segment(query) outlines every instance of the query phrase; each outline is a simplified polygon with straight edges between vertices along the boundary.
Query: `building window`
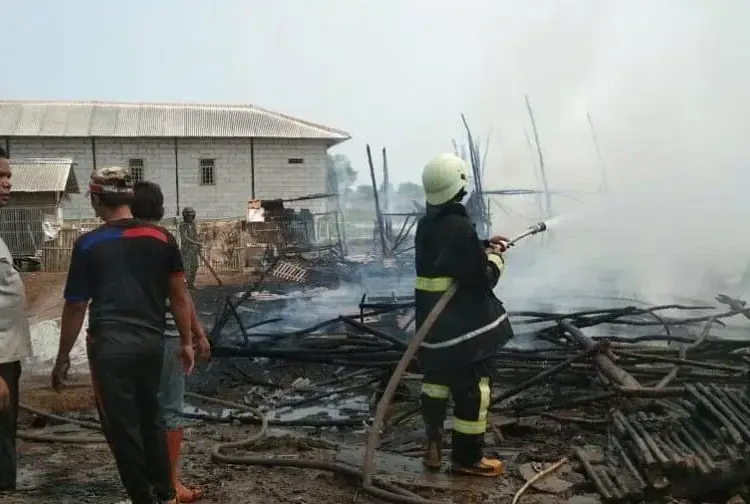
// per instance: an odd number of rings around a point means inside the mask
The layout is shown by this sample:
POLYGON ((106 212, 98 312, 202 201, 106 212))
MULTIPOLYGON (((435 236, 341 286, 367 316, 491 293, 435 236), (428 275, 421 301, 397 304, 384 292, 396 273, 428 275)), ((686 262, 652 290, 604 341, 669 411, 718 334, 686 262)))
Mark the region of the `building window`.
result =
POLYGON ((144 163, 143 159, 135 158, 129 160, 129 170, 134 182, 144 181, 144 163))
POLYGON ((201 185, 215 185, 215 159, 200 159, 200 169, 201 185))
POLYGON ((288 158, 288 164, 304 164, 304 159, 302 158, 288 158))

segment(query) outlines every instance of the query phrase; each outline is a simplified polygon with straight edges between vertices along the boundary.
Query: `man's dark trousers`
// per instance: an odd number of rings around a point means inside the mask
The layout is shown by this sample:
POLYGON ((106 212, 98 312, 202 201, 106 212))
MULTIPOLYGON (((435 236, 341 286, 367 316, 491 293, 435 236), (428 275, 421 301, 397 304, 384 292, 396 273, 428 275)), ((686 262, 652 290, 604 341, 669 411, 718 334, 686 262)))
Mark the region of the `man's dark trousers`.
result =
POLYGON ((19 361, 0 364, 0 376, 6 383, 10 392, 10 403, 8 407, 0 412, 0 491, 14 490, 16 486, 17 469, 16 456, 16 439, 19 396, 19 381, 21 373, 21 365, 19 361))
POLYGON ((122 482, 133 504, 151 504, 155 502, 154 496, 161 502, 174 499, 175 493, 171 480, 165 426, 158 398, 158 394, 163 358, 163 353, 150 352, 146 354, 98 356, 94 345, 89 345, 88 352, 95 395, 103 430, 114 456, 122 482))

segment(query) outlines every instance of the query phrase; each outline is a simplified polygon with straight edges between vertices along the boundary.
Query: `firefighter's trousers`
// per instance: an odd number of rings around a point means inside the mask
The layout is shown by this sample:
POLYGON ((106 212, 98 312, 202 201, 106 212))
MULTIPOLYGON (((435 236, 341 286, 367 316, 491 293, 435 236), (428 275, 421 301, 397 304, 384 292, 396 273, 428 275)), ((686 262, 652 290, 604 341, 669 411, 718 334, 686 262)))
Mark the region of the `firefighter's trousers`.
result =
POLYGON ((452 461, 462 466, 472 466, 480 462, 483 456, 484 437, 487 426, 487 415, 490 404, 491 384, 490 364, 487 360, 470 364, 443 372, 426 370, 422 387, 422 412, 427 432, 428 438, 432 438, 442 431, 449 399, 453 399, 452 461))

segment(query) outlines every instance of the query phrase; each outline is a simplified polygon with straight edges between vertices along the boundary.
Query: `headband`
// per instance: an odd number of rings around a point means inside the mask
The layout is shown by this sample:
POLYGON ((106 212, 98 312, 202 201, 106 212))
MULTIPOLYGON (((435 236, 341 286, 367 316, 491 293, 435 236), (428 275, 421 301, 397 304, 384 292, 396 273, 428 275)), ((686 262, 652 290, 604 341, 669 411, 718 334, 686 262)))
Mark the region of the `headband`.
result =
POLYGON ((134 192, 133 187, 120 187, 113 185, 108 185, 90 182, 89 187, 89 191, 96 194, 109 193, 114 193, 133 194, 134 192))

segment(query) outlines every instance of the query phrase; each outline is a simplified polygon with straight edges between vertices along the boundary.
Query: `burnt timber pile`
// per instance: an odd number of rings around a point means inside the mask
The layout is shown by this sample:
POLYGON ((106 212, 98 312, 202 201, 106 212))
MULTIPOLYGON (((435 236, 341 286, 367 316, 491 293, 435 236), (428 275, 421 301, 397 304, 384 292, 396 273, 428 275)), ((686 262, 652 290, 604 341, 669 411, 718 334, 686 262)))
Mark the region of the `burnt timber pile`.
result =
MULTIPOLYGON (((586 477, 575 485, 575 491, 595 490, 604 502, 640 502, 671 496, 685 499, 734 494, 750 477, 750 399, 747 396, 750 343, 713 335, 729 318, 736 324, 741 315, 750 318, 743 301, 717 295, 719 305, 729 305, 721 312, 715 306, 624 307, 573 313, 511 312, 520 348, 504 348, 496 354, 490 445, 502 449, 503 444, 520 446, 513 433, 522 425, 554 421, 564 426, 574 425, 578 434, 545 458, 568 457, 575 470, 586 477), (501 429, 507 432, 497 447, 497 435, 501 429), (686 317, 668 316, 663 313, 687 313, 686 317)), ((325 397, 355 389, 379 394, 413 334, 413 301, 410 296, 361 297, 357 312, 333 317, 309 327, 287 331, 268 330, 279 319, 263 319, 261 310, 238 311, 240 303, 225 305, 224 317, 217 320, 212 333, 216 357, 234 359, 263 357, 310 365, 323 364, 358 371, 362 386, 349 385, 320 395, 325 397)), ((419 382, 403 383, 378 452, 397 453, 409 457, 421 456, 420 434, 405 437, 402 431, 419 425, 419 382)), ((263 281, 256 282, 240 298, 260 306, 249 291, 263 288, 263 281)), ((418 361, 411 364, 409 372, 419 373, 418 361)), ((516 464, 530 460, 521 455, 516 464)))

